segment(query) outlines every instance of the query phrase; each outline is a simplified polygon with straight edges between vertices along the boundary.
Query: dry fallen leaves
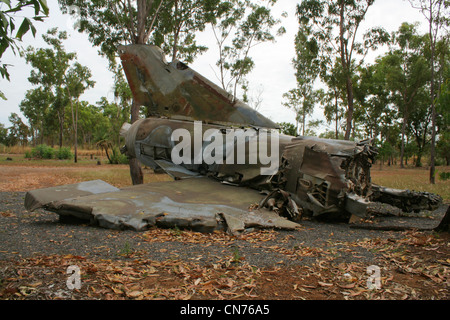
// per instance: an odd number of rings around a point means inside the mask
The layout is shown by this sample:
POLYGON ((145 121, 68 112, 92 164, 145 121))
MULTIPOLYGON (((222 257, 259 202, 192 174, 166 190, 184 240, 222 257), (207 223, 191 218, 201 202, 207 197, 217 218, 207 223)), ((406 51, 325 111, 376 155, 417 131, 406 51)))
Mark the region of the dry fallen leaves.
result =
MULTIPOLYGON (((326 299, 449 299, 450 262, 448 258, 449 244, 437 237, 422 238, 420 234, 410 233, 399 239, 370 239, 338 244, 348 249, 366 249, 379 254, 377 260, 372 262, 379 266, 381 287, 377 289, 368 289, 367 263, 358 259, 352 262, 336 260, 333 248, 314 248, 282 242, 278 245, 266 244, 267 239, 276 239, 277 232, 263 231, 249 236, 253 241, 260 240, 258 247, 285 255, 282 263, 269 268, 259 268, 250 264, 244 259, 236 259, 228 250, 222 257, 218 256, 206 263, 191 260, 169 259, 162 261, 149 260, 144 252, 136 251, 132 255, 115 259, 99 259, 68 254, 62 255, 37 256, 8 262, 0 260, 0 299, 9 299, 148 299, 326 299), (76 265, 81 269, 82 285, 80 290, 68 290, 66 269, 72 265, 76 265), (296 264, 304 255, 316 260, 311 265, 296 264)), ((142 234, 143 239, 150 241, 182 241, 206 244, 235 244, 238 239, 225 233, 200 234, 186 231, 160 229, 142 234)), ((291 238, 283 237, 285 241, 291 238)))
POLYGON ((172 242, 172 241, 188 243, 197 243, 205 245, 219 244, 228 245, 238 240, 246 241, 252 243, 272 241, 278 236, 278 232, 271 230, 260 230, 252 232, 248 232, 238 236, 232 235, 222 231, 215 231, 211 233, 203 233, 186 230, 174 229, 167 229, 154 228, 142 233, 141 237, 146 241, 151 242, 172 242))

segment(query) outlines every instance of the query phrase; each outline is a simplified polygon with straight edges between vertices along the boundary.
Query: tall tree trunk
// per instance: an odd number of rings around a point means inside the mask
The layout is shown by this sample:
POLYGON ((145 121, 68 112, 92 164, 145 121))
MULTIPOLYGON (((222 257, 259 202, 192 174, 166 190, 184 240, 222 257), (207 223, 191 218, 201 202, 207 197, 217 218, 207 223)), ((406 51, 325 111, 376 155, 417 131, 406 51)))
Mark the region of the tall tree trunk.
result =
POLYGON ((432 27, 433 21, 433 17, 431 1, 430 2, 430 13, 429 28, 429 32, 431 43, 431 55, 430 59, 431 69, 431 83, 430 87, 431 95, 432 120, 432 130, 430 152, 430 183, 435 185, 435 155, 436 133, 436 113, 434 97, 434 82, 435 72, 434 68, 435 50, 435 40, 433 37, 432 27))
POLYGON ((400 167, 403 168, 404 168, 403 160, 404 156, 405 142, 405 135, 407 119, 406 113, 403 119, 401 135, 401 144, 400 161, 400 167))
POLYGON ((335 138, 338 139, 339 139, 339 135, 338 118, 338 101, 337 92, 335 95, 335 138))
MULTIPOLYGON (((178 48, 178 42, 179 34, 181 26, 181 23, 179 23, 178 26, 176 26, 174 33, 174 40, 172 51, 172 61, 175 61, 176 59, 178 48)), ((178 0, 175 0, 175 17, 177 17, 178 13, 178 0)))
POLYGON ((340 5, 340 29, 339 33, 340 39, 340 46, 341 64, 344 72, 346 76, 347 106, 347 114, 346 123, 345 140, 349 140, 352 129, 353 109, 354 109, 353 102, 353 86, 350 71, 350 65, 351 61, 349 61, 348 56, 346 49, 344 35, 345 32, 344 27, 344 2, 346 1, 341 0, 340 5))
POLYGON ((74 112, 74 108, 72 99, 71 98, 70 99, 71 95, 69 88, 67 87, 71 109, 72 115, 72 124, 74 132, 74 163, 77 163, 77 139, 78 141, 77 132, 77 119, 78 107, 78 103, 76 106, 76 112, 74 112))
POLYGON ((65 115, 64 114, 64 110, 62 113, 58 111, 58 116, 60 124, 59 141, 59 147, 62 148, 63 142, 63 137, 64 123, 64 119, 65 115))
POLYGON ((76 108, 75 113, 75 131, 74 156, 74 162, 77 163, 78 161, 78 100, 75 107, 76 108))
MULTIPOLYGON (((139 162, 136 158, 130 158, 129 163, 130 170, 130 174, 132 181, 133 185, 143 184, 144 181, 142 168, 139 162)), ((133 99, 131 110, 131 123, 133 123, 139 120, 139 111, 140 107, 133 99)))
POLYGON ((305 127, 306 117, 305 110, 303 107, 302 123, 302 136, 305 136, 305 127))
POLYGON ((350 75, 347 70, 347 79, 346 84, 348 105, 347 110, 346 128, 344 140, 349 140, 352 131, 353 113, 354 109, 353 96, 353 86, 352 81, 350 75))

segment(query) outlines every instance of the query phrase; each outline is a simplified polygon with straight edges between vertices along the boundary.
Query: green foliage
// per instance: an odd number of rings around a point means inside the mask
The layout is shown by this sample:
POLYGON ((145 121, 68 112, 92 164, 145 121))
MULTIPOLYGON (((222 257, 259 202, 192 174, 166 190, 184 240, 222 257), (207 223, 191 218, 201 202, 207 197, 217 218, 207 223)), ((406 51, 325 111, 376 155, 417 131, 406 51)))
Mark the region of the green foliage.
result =
POLYGON ((294 124, 286 122, 281 122, 277 124, 279 124, 280 128, 282 134, 293 136, 297 136, 297 130, 294 124))
POLYGON ((70 148, 66 147, 61 147, 63 148, 59 148, 55 153, 55 157, 58 159, 63 160, 72 159, 73 157, 73 153, 72 153, 70 148))
POLYGON ((163 1, 159 0, 151 1, 144 1, 140 0, 130 2, 126 5, 121 1, 114 0, 110 1, 98 0, 58 0, 62 13, 68 13, 78 18, 77 27, 79 32, 86 33, 94 46, 100 47, 100 53, 110 59, 111 65, 115 65, 115 57, 117 45, 122 44, 154 44, 160 46, 166 53, 170 53, 173 59, 181 59, 187 62, 192 62, 196 55, 206 50, 205 46, 198 45, 196 41, 196 31, 201 31, 219 15, 218 8, 219 0, 192 0, 188 1, 176 0, 163 1))
POLYGON ((66 147, 63 147, 56 150, 48 145, 42 144, 31 149, 31 152, 27 151, 25 154, 25 158, 48 159, 54 159, 65 160, 70 159, 73 157, 73 153, 72 153, 70 148, 66 147))
POLYGON ((109 160, 110 164, 128 164, 129 162, 129 161, 126 155, 120 153, 119 149, 117 147, 113 147, 115 148, 112 148, 112 153, 109 160))
MULTIPOLYGON (((32 132, 37 136, 49 135, 50 131, 54 132, 59 129, 59 144, 62 148, 67 113, 72 116, 71 130, 70 134, 73 138, 73 142, 77 151, 78 135, 78 112, 82 105, 78 100, 85 90, 94 86, 94 81, 91 80, 91 71, 86 67, 78 63, 74 52, 66 52, 63 43, 67 38, 67 32, 59 32, 57 28, 49 29, 42 37, 51 48, 38 48, 28 47, 26 54, 26 60, 33 68, 28 79, 31 84, 38 87, 28 91, 20 106, 21 110, 29 120, 32 132)), ((75 151, 75 162, 77 160, 75 151)))
MULTIPOLYGON (((274 28, 282 21, 273 17, 270 7, 277 1, 261 1, 258 3, 246 0, 232 0, 221 3, 219 11, 220 15, 212 25, 215 38, 219 51, 219 59, 216 64, 218 68, 217 77, 218 77, 223 89, 229 91, 236 99, 238 85, 245 86, 247 85, 245 78, 251 71, 254 67, 254 62, 249 53, 251 48, 258 44, 269 41, 275 41, 274 28)), ((277 35, 282 35, 286 30, 281 26, 277 31, 277 35)))
POLYGON ((380 156, 383 160, 384 159, 395 156, 397 153, 396 148, 386 141, 387 142, 382 143, 382 144, 378 151, 379 153, 379 158, 380 156))
POLYGON ((30 134, 29 128, 16 113, 11 113, 8 119, 12 125, 8 130, 7 145, 11 146, 20 144, 24 146, 28 144, 28 138, 30 134))
POLYGON ((37 146, 31 150, 31 154, 26 153, 25 156, 27 158, 48 159, 53 159, 55 155, 55 151, 52 147, 45 145, 39 145, 37 146))
POLYGON ((8 129, 3 125, 5 124, 0 123, 0 144, 5 145, 7 144, 8 138, 8 129))
POLYGON ((164 1, 156 22, 153 39, 153 43, 161 47, 165 53, 170 54, 172 60, 179 60, 188 63, 192 63, 197 55, 205 52, 208 48, 204 46, 197 44, 196 37, 196 31, 203 31, 208 23, 214 22, 219 14, 219 8, 220 0, 192 0, 188 1, 176 0, 164 1))
POLYGON ((314 102, 316 98, 316 93, 312 90, 312 86, 299 84, 299 87, 291 90, 283 94, 284 101, 282 104, 286 107, 293 110, 296 115, 296 121, 297 125, 301 123, 301 134, 305 136, 306 124, 306 117, 312 114, 314 110, 314 102))
POLYGON ((128 257, 133 254, 134 250, 131 244, 127 241, 126 240, 123 246, 120 250, 118 254, 119 255, 128 257))
MULTIPOLYGON (((297 58, 295 62, 297 72, 303 76, 307 75, 307 80, 319 74, 321 79, 329 87, 329 93, 335 96, 336 102, 338 98, 346 108, 346 123, 345 138, 349 140, 354 118, 354 95, 353 80, 357 67, 362 64, 369 50, 375 49, 389 40, 389 34, 382 28, 373 28, 366 30, 362 37, 357 36, 361 23, 374 0, 358 1, 312 0, 303 0, 297 7, 297 14, 300 26, 296 41, 297 58), (360 42, 359 38, 365 40, 360 42)), ((338 117, 336 104, 336 121, 338 117)))
POLYGON ((444 133, 439 136, 439 139, 436 144, 436 149, 437 153, 441 158, 445 159, 445 163, 446 165, 450 165, 450 131, 445 131, 444 133))
MULTIPOLYGON (((36 33, 36 29, 34 26, 32 21, 42 21, 49 13, 49 9, 45 0, 38 0, 16 1, 13 2, 9 0, 0 0, 0 58, 7 49, 10 48, 15 52, 20 50, 17 42, 22 40, 23 37, 30 29, 34 37, 36 33), (25 17, 23 11, 28 7, 34 7, 34 14, 30 17, 25 17), (15 18, 18 17, 23 18, 19 27, 16 32, 15 18)), ((8 80, 10 79, 6 64, 0 64, 0 75, 8 80)), ((0 92, 0 96, 4 98, 4 94, 0 92)))
POLYGON ((450 172, 440 172, 439 175, 440 179, 444 181, 449 180, 450 178, 450 172))
POLYGON ((320 134, 319 137, 322 138, 327 139, 344 140, 344 136, 342 132, 338 133, 337 137, 336 138, 336 133, 335 131, 327 130, 326 131, 320 134))

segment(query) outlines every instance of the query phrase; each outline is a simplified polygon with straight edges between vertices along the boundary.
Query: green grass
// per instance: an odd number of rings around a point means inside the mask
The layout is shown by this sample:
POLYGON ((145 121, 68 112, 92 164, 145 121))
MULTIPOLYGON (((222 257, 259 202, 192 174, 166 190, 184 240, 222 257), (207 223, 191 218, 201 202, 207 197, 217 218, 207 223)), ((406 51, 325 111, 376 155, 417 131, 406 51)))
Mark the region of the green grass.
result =
POLYGON ((55 167, 83 166, 97 165, 97 161, 100 160, 102 164, 106 164, 108 161, 105 156, 96 156, 92 159, 90 159, 90 156, 79 156, 76 164, 73 158, 60 160, 61 159, 43 159, 25 158, 25 154, 0 154, 0 165, 7 165, 32 166, 55 167), (12 159, 12 161, 5 160, 8 158, 12 159))

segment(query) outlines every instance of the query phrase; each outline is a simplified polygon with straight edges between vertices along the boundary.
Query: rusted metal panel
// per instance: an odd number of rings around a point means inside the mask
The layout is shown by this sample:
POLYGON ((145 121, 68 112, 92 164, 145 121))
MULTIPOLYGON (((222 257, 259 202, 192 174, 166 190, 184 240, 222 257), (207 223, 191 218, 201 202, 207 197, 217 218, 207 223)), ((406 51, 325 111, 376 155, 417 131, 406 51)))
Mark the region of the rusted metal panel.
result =
POLYGON ((101 180, 94 180, 92 181, 88 181, 76 184, 66 185, 55 187, 50 189, 40 189, 32 190, 26 193, 24 205, 26 209, 32 211, 40 207, 44 207, 50 203, 66 199, 77 198, 95 194, 100 194, 108 192, 117 192, 119 189, 101 180))
POLYGON ((178 61, 167 63, 160 48, 147 45, 130 45, 126 46, 119 46, 118 50, 126 76, 134 97, 135 102, 148 107, 150 116, 159 117, 163 116, 180 120, 200 120, 211 123, 218 123, 230 125, 251 125, 260 127, 279 128, 277 124, 262 115, 241 101, 236 99, 227 92, 184 64, 178 61))
MULTIPOLYGON (((64 186, 68 198, 56 197, 50 201, 47 195, 55 195, 61 187, 48 188, 33 192, 34 196, 33 206, 26 206, 30 211, 41 207, 57 213, 62 216, 74 216, 91 222, 102 227, 116 229, 133 229, 139 231, 146 230, 152 226, 189 228, 195 230, 205 232, 223 229, 235 234, 253 227, 264 228, 295 229, 298 224, 281 217, 272 211, 265 209, 253 209, 254 205, 258 202, 261 196, 257 191, 245 188, 237 188, 218 183, 205 177, 191 179, 147 184, 125 188, 119 190, 103 182, 102 187, 105 192, 87 195, 80 195, 79 190, 85 187, 86 183, 64 186), (114 192, 107 192, 108 188, 114 192)), ((91 184, 100 185, 97 181, 91 184)))

